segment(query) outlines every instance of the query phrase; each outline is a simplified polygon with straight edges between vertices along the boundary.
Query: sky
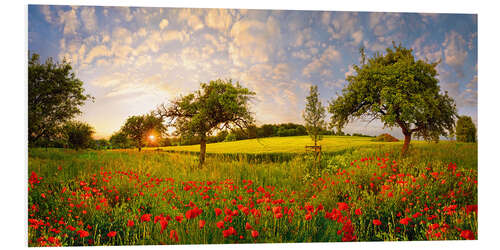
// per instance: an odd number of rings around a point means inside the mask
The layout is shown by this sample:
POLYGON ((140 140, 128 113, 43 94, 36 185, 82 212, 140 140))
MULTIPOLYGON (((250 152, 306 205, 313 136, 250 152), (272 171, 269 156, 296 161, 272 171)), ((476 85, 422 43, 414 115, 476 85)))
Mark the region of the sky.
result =
MULTIPOLYGON (((105 138, 118 131, 128 116, 146 114, 159 105, 199 89, 200 83, 221 78, 237 81, 257 94, 251 105, 257 124, 294 122, 303 124, 302 113, 311 84, 317 85, 323 106, 338 95, 346 84, 345 77, 353 73, 352 64, 360 64, 359 47, 365 47, 368 57, 383 51, 394 41, 412 49, 417 59, 442 62, 437 66, 439 83, 442 91, 446 91, 455 99, 459 115, 470 115, 477 126, 477 15, 465 14, 440 14, 269 10, 108 7, 28 5, 28 50, 40 54, 42 58, 52 57, 60 61, 64 58, 71 62, 77 77, 84 82, 85 92, 95 97, 95 102, 86 102, 78 119, 87 122, 96 129, 95 138, 105 138)), ((387 132, 401 139, 401 130, 384 128, 382 123, 358 120, 347 125, 344 132, 374 135, 387 132)))

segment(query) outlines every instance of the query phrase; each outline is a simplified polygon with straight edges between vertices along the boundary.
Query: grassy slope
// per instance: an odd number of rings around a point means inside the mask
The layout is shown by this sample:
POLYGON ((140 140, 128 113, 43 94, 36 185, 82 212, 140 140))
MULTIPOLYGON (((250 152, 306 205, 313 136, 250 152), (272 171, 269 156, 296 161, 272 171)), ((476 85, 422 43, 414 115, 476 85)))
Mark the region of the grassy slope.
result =
MULTIPOLYGON (((295 136, 291 137, 276 137, 256 139, 245 140, 230 142, 226 142, 207 144, 207 152, 210 153, 289 153, 301 153, 305 151, 305 145, 313 145, 313 144, 309 136, 295 136)), ((352 147, 376 145, 387 145, 402 144, 402 142, 373 142, 373 138, 367 137, 337 136, 324 136, 323 140, 319 144, 321 145, 324 152, 328 152, 337 151, 352 147)), ((182 151, 199 151, 199 145, 190 145, 188 146, 178 146, 162 147, 163 150, 182 151)), ((412 144, 420 144, 420 141, 412 141, 412 144)), ((157 148, 148 148, 152 150, 157 148)))

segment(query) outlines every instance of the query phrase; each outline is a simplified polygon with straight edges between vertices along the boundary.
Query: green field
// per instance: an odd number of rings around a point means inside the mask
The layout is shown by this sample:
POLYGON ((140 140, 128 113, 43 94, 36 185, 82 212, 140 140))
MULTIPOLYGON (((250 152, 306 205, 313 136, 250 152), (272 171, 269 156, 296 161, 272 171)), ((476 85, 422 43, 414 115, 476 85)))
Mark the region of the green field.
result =
MULTIPOLYGON (((207 161, 203 168, 198 169, 198 155, 161 151, 106 151, 29 148, 28 153, 29 187, 28 198, 29 246, 51 246, 238 243, 370 241, 431 240, 460 240, 477 238, 477 144, 442 141, 438 143, 412 142, 409 156, 400 156, 401 143, 375 143, 364 137, 326 137, 321 143, 329 153, 324 154, 320 163, 315 169, 311 156, 304 153, 303 145, 311 143, 308 137, 262 138, 263 146, 256 140, 209 144, 207 161), (229 157, 231 152, 243 152, 257 155, 290 154, 286 160, 270 161, 264 159, 256 163, 240 157, 229 157)), ((170 147, 166 149, 197 150, 196 145, 185 147, 170 147)))
MULTIPOLYGON (((305 145, 313 145, 313 144, 309 136, 294 136, 290 137, 275 137, 255 139, 216 143, 207 144, 207 153, 301 153, 305 152, 305 145)), ((369 137, 341 136, 324 136, 323 139, 319 143, 322 147, 322 152, 334 152, 343 150, 347 148, 365 146, 388 145, 393 145, 395 144, 402 145, 402 142, 377 142, 372 140, 375 138, 369 137)), ((179 146, 159 147, 163 150, 170 151, 199 151, 199 145, 190 145, 188 146, 179 146)), ((420 144, 425 142, 419 141, 412 141, 412 144, 420 144)), ((144 148, 147 150, 151 150, 158 149, 155 147, 153 148, 144 148)))

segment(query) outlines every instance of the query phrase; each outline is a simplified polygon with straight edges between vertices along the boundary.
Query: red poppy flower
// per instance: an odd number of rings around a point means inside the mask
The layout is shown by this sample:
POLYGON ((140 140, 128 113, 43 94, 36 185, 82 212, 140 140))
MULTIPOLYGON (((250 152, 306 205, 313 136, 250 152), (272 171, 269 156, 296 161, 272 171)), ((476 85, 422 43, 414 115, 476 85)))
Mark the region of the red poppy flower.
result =
POLYGON ((362 215, 362 213, 361 208, 360 210, 359 208, 355 210, 355 214, 358 215, 362 215))
POLYGON ((176 215, 175 220, 180 223, 181 221, 182 223, 183 218, 184 218, 182 214, 177 216, 176 215))
POLYGON ((258 231, 254 230, 252 230, 251 234, 253 238, 257 238, 259 235, 258 231))
POLYGON ((168 225, 168 220, 166 220, 163 216, 161 220, 159 220, 161 227, 161 233, 163 233, 163 232, 166 228, 168 225))
POLYGON ((151 220, 151 214, 145 214, 141 216, 141 220, 142 222, 146 222, 151 220))
POLYGON ((399 222, 404 225, 408 225, 409 223, 412 219, 410 218, 405 217, 405 218, 400 219, 400 221, 399 222))
POLYGON ((382 224, 380 220, 376 219, 374 219, 373 222, 374 225, 379 226, 382 224))
POLYGON ((128 220, 127 225, 129 227, 133 227, 134 225, 134 221, 132 220, 128 220))
POLYGON ((308 212, 305 216, 306 221, 307 220, 311 220, 312 219, 312 215, 309 213, 308 212))
POLYGON ((216 225, 219 229, 223 229, 224 227, 224 221, 220 221, 216 223, 216 225))
POLYGON ((170 232, 170 236, 169 236, 171 240, 175 240, 173 241, 177 242, 179 241, 178 235, 176 231, 177 230, 172 229, 170 232))
POLYGON ((246 230, 253 229, 253 228, 247 221, 245 227, 246 230))
POLYGON ((200 229, 204 227, 206 223, 205 220, 199 220, 199 227, 200 229))
POLYGON ((80 238, 85 238, 85 237, 89 236, 89 232, 88 232, 84 230, 78 230, 77 233, 79 234, 80 238))
POLYGON ((338 202, 337 205, 338 205, 338 209, 341 210, 347 210, 348 208, 348 204, 343 202, 338 202))
POLYGON ((220 215, 222 212, 223 211, 219 208, 215 208, 214 210, 215 210, 216 217, 220 215))
POLYGON ((111 231, 106 235, 111 238, 116 236, 117 232, 115 231, 111 231))
POLYGON ((473 232, 469 230, 464 230, 462 231, 460 236, 463 238, 467 239, 468 240, 474 240, 475 238, 473 232))

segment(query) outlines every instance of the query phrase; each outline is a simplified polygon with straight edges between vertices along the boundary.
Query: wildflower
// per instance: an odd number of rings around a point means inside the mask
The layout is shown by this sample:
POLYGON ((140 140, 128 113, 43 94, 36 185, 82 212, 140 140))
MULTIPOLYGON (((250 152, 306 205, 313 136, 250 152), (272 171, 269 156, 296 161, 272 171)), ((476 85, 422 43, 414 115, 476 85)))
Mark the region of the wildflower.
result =
POLYGON ((84 230, 78 230, 77 233, 79 234, 80 238, 85 238, 85 237, 89 236, 89 232, 88 232, 84 230))
POLYGON ((407 217, 400 219, 400 221, 399 222, 404 225, 408 225, 411 220, 411 218, 408 218, 407 217))
POLYGON ((214 210, 215 210, 216 217, 220 215, 222 212, 223 211, 219 208, 215 208, 214 210))
POLYGON ((253 229, 253 227, 247 222, 246 221, 245 229, 248 230, 253 229))
POLYGON ((343 202, 338 202, 337 205, 338 205, 338 209, 341 210, 347 210, 348 208, 348 204, 343 202))
POLYGON ((373 222, 374 225, 379 226, 382 224, 380 220, 376 219, 374 219, 373 222))
POLYGON ((151 220, 151 214, 145 214, 141 216, 141 220, 142 222, 146 222, 151 220))
POLYGON ((359 208, 355 210, 355 214, 358 215, 362 215, 362 213, 361 208, 360 210, 359 208))
POLYGON ((259 232, 255 230, 252 230, 251 234, 253 238, 257 238, 259 236, 259 232))
POLYGON ((180 223, 181 223, 183 219, 184 218, 182 214, 177 216, 176 215, 175 220, 180 223))
POLYGON ((170 236, 169 237, 170 239, 175 241, 176 242, 180 241, 179 240, 178 235, 176 230, 172 229, 170 232, 170 236))
POLYGON ((216 223, 216 225, 219 229, 223 229, 224 227, 224 221, 220 221, 216 223))
POLYGON ((312 215, 309 213, 308 212, 305 216, 306 221, 307 220, 311 220, 312 219, 312 215))
POLYGON ((462 231, 460 236, 463 238, 467 239, 468 240, 474 240, 475 238, 473 233, 471 232, 473 231, 468 230, 464 230, 462 231))
POLYGON ((127 225, 129 227, 133 227, 134 225, 134 221, 132 220, 128 220, 127 225))
POLYGON ((204 227, 206 223, 205 220, 199 220, 199 227, 200 229, 204 227))
POLYGON ((115 231, 111 231, 106 235, 111 238, 116 236, 117 232, 115 231))

